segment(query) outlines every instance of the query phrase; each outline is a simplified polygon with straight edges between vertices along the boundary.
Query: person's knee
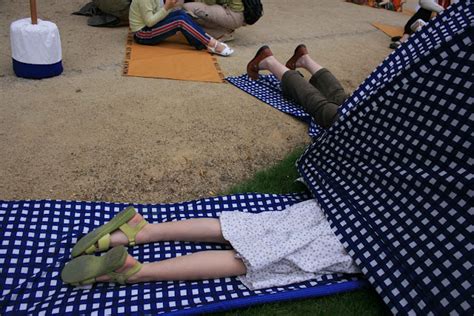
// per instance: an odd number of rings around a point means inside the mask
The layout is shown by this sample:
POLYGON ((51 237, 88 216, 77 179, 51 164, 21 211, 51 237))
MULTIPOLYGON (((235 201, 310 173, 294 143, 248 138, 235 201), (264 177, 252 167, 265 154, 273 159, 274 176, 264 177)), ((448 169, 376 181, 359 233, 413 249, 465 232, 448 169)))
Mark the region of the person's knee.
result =
POLYGON ((183 26, 183 23, 191 24, 194 23, 194 22, 190 16, 186 13, 184 11, 180 10, 179 14, 176 15, 176 21, 178 22, 178 26, 181 27, 183 26))
POLYGON ((178 19, 188 19, 190 18, 188 14, 183 10, 178 10, 174 12, 175 17, 178 19))
POLYGON ((305 104, 306 111, 313 117, 318 125, 325 129, 329 128, 334 123, 337 118, 337 115, 339 106, 335 103, 331 102, 326 99, 322 99, 319 95, 308 95, 305 104))
POLYGON ((189 12, 196 17, 201 19, 205 19, 208 15, 205 9, 204 4, 200 3, 196 3, 190 2, 192 3, 187 3, 184 5, 184 9, 189 12))

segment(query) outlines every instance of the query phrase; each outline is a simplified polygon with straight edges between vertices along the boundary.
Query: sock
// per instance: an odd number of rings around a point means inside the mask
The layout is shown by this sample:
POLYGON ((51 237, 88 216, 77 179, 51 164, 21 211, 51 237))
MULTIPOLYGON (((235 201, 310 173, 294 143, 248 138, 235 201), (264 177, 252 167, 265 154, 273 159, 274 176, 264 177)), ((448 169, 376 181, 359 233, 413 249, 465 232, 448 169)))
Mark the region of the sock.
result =
POLYGON ((436 0, 419 0, 419 4, 421 8, 438 13, 442 12, 444 9, 442 6, 436 3, 436 0))

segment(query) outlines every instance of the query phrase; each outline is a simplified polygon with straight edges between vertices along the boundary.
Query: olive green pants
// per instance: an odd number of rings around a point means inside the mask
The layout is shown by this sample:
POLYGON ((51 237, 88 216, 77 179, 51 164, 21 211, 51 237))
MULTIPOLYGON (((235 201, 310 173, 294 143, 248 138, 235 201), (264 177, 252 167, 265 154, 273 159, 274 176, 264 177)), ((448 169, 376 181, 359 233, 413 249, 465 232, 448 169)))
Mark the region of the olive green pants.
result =
POLYGON ((309 82, 304 79, 298 71, 290 70, 285 72, 282 78, 281 84, 284 95, 294 100, 309 114, 313 117, 317 124, 324 128, 329 128, 338 118, 338 109, 348 96, 339 82, 328 69, 323 68, 315 73, 311 78, 309 82))

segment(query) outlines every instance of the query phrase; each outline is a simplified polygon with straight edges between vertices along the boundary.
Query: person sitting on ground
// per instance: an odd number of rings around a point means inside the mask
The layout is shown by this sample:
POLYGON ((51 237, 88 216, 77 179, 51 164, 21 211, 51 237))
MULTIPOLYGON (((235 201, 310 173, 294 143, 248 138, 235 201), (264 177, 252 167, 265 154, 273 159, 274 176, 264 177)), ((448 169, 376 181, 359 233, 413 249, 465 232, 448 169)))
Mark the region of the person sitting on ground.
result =
POLYGON ((329 128, 338 118, 338 109, 348 96, 341 84, 328 69, 324 68, 310 57, 307 49, 304 44, 300 44, 296 48, 293 55, 284 65, 277 60, 268 46, 262 46, 257 52, 255 56, 247 65, 247 74, 251 79, 255 80, 259 79, 258 70, 268 70, 280 80, 283 93, 285 96, 296 101, 306 112, 312 116, 317 124, 324 128, 329 128), (294 70, 297 68, 305 68, 312 76, 309 82, 304 79, 298 71, 294 70))
POLYGON ((130 7, 129 16, 130 28, 133 33, 134 39, 138 44, 151 45, 157 44, 179 31, 183 34, 189 43, 197 49, 203 49, 207 48, 209 52, 223 56, 229 56, 233 53, 232 49, 209 35, 187 14, 182 10, 171 10, 178 7, 180 0, 167 0, 163 5, 163 0, 133 0, 130 7))
POLYGON ((184 9, 193 16, 196 22, 200 24, 208 34, 223 42, 231 41, 235 38, 233 36, 236 29, 246 25, 244 18, 244 6, 242 0, 197 0, 193 1, 186 1, 183 6, 184 9))
POLYGON ((220 278, 236 276, 251 290, 277 286, 283 286, 316 278, 318 275, 337 273, 360 273, 359 269, 332 231, 323 212, 315 200, 307 200, 293 205, 281 211, 270 211, 258 213, 252 213, 233 211, 223 211, 218 218, 198 218, 150 224, 132 207, 123 210, 110 221, 91 232, 79 240, 72 250, 73 259, 64 267, 61 273, 62 280, 67 284, 80 285, 102 282, 134 283, 160 281, 187 281, 220 278), (164 260, 142 264, 129 254, 124 246, 132 246, 163 241, 211 242, 226 245, 224 250, 203 251, 164 260), (86 255, 94 252, 108 250, 103 256, 86 255))
POLYGON ((421 29, 431 18, 433 11, 437 14, 441 12, 450 4, 449 1, 443 0, 438 1, 434 0, 419 0, 419 5, 420 7, 417 11, 408 21, 405 25, 404 29, 404 33, 402 37, 398 38, 399 37, 392 38, 393 42, 390 44, 390 48, 394 49, 399 47, 402 43, 406 42, 413 33, 421 29), (444 3, 442 5, 438 4, 438 2, 444 3))

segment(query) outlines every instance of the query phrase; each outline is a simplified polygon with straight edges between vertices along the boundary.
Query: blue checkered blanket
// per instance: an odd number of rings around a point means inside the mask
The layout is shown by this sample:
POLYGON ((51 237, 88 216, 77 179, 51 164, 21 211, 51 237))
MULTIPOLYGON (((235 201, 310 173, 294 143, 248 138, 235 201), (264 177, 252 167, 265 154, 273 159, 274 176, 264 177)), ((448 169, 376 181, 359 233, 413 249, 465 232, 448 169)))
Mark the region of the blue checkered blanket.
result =
MULTIPOLYGON (((145 314, 149 315, 166 313, 187 314, 212 312, 267 302, 326 295, 353 290, 365 286, 366 282, 359 278, 340 275, 326 275, 304 283, 255 291, 250 291, 234 277, 194 282, 157 282, 122 286, 106 283, 77 288, 63 284, 60 278, 60 271, 70 258, 71 248, 79 238, 96 227, 108 221, 127 204, 60 201, 22 201, 0 202, 0 308, 0 315, 116 315, 145 314)), ((310 198, 303 194, 280 195, 258 194, 243 194, 204 199, 176 204, 134 205, 149 222, 161 222, 203 217, 217 217, 221 212, 236 211, 250 212, 279 211, 290 205, 310 198)), ((153 244, 141 245, 129 249, 129 253, 142 262, 157 261, 202 250, 223 249, 219 244, 198 244, 187 242, 161 242, 153 244)))
POLYGON ((280 85, 280 81, 273 75, 259 75, 259 80, 251 80, 245 73, 244 75, 224 78, 230 83, 242 90, 262 101, 283 112, 291 115, 309 124, 309 128, 308 132, 311 137, 317 137, 322 132, 322 128, 318 126, 314 120, 310 115, 303 111, 301 107, 292 100, 287 98, 282 95, 282 91, 280 85))
POLYGON ((352 96, 341 110, 346 114, 308 149, 298 162, 298 170, 327 214, 333 229, 347 250, 394 313, 420 315, 472 315, 472 269, 473 211, 472 206, 473 152, 474 50, 472 45, 474 32, 474 13, 472 1, 468 0, 453 6, 439 16, 388 57, 371 75, 352 96))

